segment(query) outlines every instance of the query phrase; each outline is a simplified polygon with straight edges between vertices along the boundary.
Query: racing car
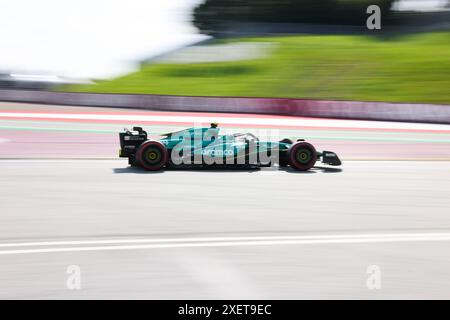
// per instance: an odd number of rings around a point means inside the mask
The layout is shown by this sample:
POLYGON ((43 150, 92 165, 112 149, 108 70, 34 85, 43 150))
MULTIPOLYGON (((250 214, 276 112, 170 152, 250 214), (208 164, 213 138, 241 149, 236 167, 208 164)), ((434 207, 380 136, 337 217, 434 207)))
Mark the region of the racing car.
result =
POLYGON ((147 132, 140 127, 133 127, 131 131, 127 129, 119 133, 120 143, 119 157, 128 158, 128 163, 132 166, 137 166, 150 171, 157 171, 165 168, 194 167, 206 168, 211 167, 263 167, 275 165, 282 167, 290 167, 299 171, 306 171, 312 168, 318 160, 325 164, 336 166, 341 165, 341 161, 335 152, 327 151, 316 151, 315 147, 303 139, 292 140, 287 138, 277 142, 261 141, 251 133, 220 134, 220 129, 217 123, 212 123, 210 127, 188 128, 184 130, 162 134, 163 139, 155 140, 149 139, 147 132))

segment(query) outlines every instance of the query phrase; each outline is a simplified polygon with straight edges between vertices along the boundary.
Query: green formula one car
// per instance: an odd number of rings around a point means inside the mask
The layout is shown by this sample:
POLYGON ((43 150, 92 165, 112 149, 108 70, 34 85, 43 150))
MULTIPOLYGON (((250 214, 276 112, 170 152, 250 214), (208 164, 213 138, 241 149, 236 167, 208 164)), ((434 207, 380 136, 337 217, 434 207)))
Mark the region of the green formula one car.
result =
POLYGON ((336 153, 329 151, 318 152, 313 145, 298 138, 295 142, 290 139, 284 139, 277 142, 261 141, 254 135, 250 133, 243 133, 219 135, 220 130, 215 122, 210 127, 198 128, 190 128, 180 131, 164 134, 161 140, 149 140, 147 133, 140 127, 133 127, 132 131, 126 130, 120 133, 120 146, 119 157, 129 158, 129 164, 133 166, 139 166, 147 170, 161 170, 166 167, 198 167, 202 168, 221 167, 264 167, 278 164, 281 168, 289 166, 298 171, 306 171, 312 168, 318 159, 325 164, 337 166, 342 164, 336 153))

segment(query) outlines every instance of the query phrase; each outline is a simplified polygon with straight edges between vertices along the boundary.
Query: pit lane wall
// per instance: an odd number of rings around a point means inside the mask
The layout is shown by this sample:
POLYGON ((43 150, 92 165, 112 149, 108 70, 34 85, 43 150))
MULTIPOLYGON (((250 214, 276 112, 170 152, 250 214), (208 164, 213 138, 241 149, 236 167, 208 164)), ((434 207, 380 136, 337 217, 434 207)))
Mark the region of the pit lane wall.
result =
POLYGON ((169 111, 247 113, 314 117, 393 121, 441 123, 450 124, 450 105, 416 104, 406 104, 375 102, 316 100, 273 98, 212 97, 171 96, 167 95, 78 93, 29 90, 20 90, 0 89, 0 101, 39 103, 53 105, 90 106, 127 108, 169 111))

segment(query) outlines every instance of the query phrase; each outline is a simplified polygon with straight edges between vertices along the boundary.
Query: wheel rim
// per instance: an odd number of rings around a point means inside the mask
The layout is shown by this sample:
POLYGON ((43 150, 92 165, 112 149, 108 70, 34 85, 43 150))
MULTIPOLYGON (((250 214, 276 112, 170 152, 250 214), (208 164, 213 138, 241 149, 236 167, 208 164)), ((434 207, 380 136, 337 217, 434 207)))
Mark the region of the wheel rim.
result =
POLYGON ((148 164, 153 165, 160 163, 160 162, 162 158, 162 153, 158 148, 154 147, 150 147, 145 151, 144 158, 145 160, 148 164))
POLYGON ((303 164, 307 164, 311 161, 312 155, 311 150, 305 149, 306 148, 302 148, 298 150, 296 154, 296 159, 299 163, 303 164))

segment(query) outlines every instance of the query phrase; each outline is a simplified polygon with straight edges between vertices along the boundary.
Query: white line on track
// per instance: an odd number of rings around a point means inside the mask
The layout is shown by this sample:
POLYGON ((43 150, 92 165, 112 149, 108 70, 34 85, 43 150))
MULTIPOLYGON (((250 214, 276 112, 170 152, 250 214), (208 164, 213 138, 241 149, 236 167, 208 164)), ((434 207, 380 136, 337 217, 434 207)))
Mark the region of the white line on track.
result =
POLYGON ((375 243, 398 242, 419 242, 442 241, 450 241, 450 233, 399 233, 397 234, 377 234, 323 235, 301 236, 269 236, 247 237, 215 237, 205 238, 137 239, 74 241, 40 242, 12 243, 1 243, 0 247, 5 248, 18 247, 21 249, 7 250, 0 250, 0 255, 39 253, 74 252, 89 251, 116 250, 154 249, 165 248, 210 247, 254 246, 291 245, 324 244, 354 244, 375 243), (41 246, 43 248, 29 248, 29 247, 41 246))
POLYGON ((0 118, 21 118, 65 120, 82 120, 123 121, 140 123, 145 122, 193 123, 206 124, 213 121, 226 124, 241 125, 266 125, 280 127, 287 126, 310 127, 346 128, 377 129, 395 129, 428 130, 438 130, 446 131, 450 130, 450 125, 409 123, 395 122, 372 121, 352 120, 340 120, 312 118, 290 117, 269 117, 269 116, 249 118, 250 117, 229 117, 218 115, 217 117, 205 116, 158 115, 106 114, 94 114, 40 113, 28 113, 0 112, 0 118))

